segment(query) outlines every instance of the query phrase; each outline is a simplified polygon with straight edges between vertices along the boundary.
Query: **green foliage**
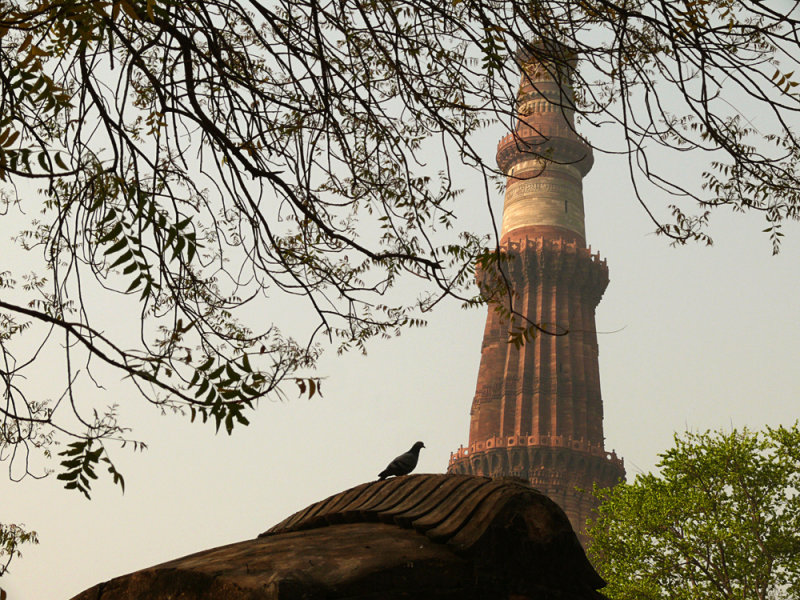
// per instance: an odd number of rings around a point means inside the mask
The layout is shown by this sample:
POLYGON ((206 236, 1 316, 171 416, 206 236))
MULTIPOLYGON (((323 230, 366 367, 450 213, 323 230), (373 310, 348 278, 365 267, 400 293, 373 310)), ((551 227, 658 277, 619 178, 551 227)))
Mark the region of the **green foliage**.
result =
POLYGON ((639 474, 633 483, 595 491, 601 502, 597 518, 588 529, 593 540, 590 551, 596 566, 609 585, 603 592, 612 600, 730 600, 800 599, 800 430, 796 424, 790 428, 767 429, 764 433, 748 431, 689 433, 675 437, 675 446, 661 455, 658 474, 639 474))
POLYGON ((124 480, 122 476, 116 469, 107 456, 104 447, 100 446, 93 449, 94 440, 90 438, 70 443, 67 449, 57 454, 64 457, 60 464, 63 470, 56 478, 66 482, 64 486, 67 489, 73 489, 82 493, 86 498, 90 499, 91 480, 98 479, 95 470, 101 463, 105 463, 114 483, 119 485, 124 493, 124 480))
POLYGON ((214 416, 217 432, 224 421, 226 432, 231 435, 235 422, 245 426, 250 423, 242 413, 244 408, 253 408, 252 399, 259 396, 259 388, 263 382, 264 374, 254 373, 246 354, 240 362, 227 362, 216 366, 213 358, 208 359, 196 369, 189 387, 198 387, 193 393, 197 403, 191 406, 192 422, 198 412, 205 423, 209 416, 214 416))
POLYGON ((0 523, 0 578, 6 573, 11 560, 15 557, 21 556, 20 546, 27 543, 34 544, 38 544, 38 537, 36 532, 25 530, 24 525, 8 524, 4 524, 0 523))

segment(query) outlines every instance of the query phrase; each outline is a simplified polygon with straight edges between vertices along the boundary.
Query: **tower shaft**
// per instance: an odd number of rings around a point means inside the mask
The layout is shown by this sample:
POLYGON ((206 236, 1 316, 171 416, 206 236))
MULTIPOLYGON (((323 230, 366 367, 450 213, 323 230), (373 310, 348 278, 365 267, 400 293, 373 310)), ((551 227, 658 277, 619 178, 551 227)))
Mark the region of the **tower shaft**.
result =
POLYGON ((507 179, 500 245, 504 258, 497 266, 478 271, 477 280, 486 293, 496 292, 490 298, 475 396, 472 404, 469 444, 451 455, 449 472, 523 477, 562 506, 578 532, 582 532, 594 505, 591 491, 594 483, 609 487, 624 477, 623 462, 604 448, 602 400, 600 386, 595 310, 608 283, 608 265, 586 247, 582 179, 594 164, 591 149, 575 132, 573 118, 573 94, 567 77, 575 62, 568 59, 561 66, 528 58, 518 97, 518 122, 514 131, 499 142, 497 160, 507 179), (511 329, 534 322, 546 331, 521 344, 508 343, 511 329))

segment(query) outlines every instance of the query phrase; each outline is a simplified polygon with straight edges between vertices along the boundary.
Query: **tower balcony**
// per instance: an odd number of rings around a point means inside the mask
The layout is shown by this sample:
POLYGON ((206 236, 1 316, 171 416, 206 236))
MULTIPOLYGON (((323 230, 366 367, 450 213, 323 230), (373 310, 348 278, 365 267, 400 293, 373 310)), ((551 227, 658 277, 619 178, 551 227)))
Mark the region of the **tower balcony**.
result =
POLYGON ((506 436, 493 436, 483 441, 475 442, 468 447, 462 446, 456 451, 451 453, 449 463, 450 467, 475 455, 498 449, 511 449, 525 447, 535 447, 552 449, 557 448, 566 449, 594 456, 601 457, 614 464, 623 467, 624 463, 622 459, 618 458, 615 452, 605 451, 603 443, 593 443, 584 439, 574 439, 560 435, 510 435, 506 436))
POLYGON ((560 164, 568 164, 577 169, 583 178, 593 166, 593 154, 591 148, 583 141, 565 124, 555 124, 544 122, 534 127, 523 123, 513 132, 503 137, 498 144, 497 163, 502 172, 509 175, 513 166, 521 162, 539 159, 560 164))

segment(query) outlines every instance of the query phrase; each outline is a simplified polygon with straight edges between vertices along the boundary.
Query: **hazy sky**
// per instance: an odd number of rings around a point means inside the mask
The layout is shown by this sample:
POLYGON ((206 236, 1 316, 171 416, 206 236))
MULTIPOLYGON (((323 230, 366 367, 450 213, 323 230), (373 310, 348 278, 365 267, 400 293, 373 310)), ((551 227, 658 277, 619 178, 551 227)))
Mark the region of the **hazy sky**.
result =
MULTIPOLYGON (((418 472, 444 472, 450 452, 467 443, 469 412, 475 386, 486 309, 467 311, 450 302, 432 315, 430 327, 405 333, 398 339, 373 343, 368 356, 328 354, 322 363, 323 397, 263 403, 247 428, 215 437, 212 425, 191 425, 185 417, 162 416, 121 386, 105 391, 118 397, 125 420, 150 447, 145 453, 116 452, 115 458, 128 486, 124 495, 105 478, 96 485, 92 501, 64 490, 54 477, 13 483, 0 478, 0 517, 4 522, 23 523, 39 532, 41 545, 23 547, 24 555, 0 581, 10 599, 64 600, 101 581, 197 551, 253 537, 290 514, 311 503, 375 477, 389 460, 418 440, 424 441, 418 472)), ((608 260, 611 282, 598 308, 601 381, 605 408, 606 447, 624 457, 629 479, 652 468, 676 431, 789 424, 798 419, 798 344, 800 329, 797 294, 800 269, 800 226, 788 226, 782 253, 774 258, 760 217, 717 213, 711 220, 715 246, 670 248, 668 240, 652 235, 653 227, 633 197, 621 160, 599 156, 584 185, 588 243, 608 260)), ((479 227, 486 227, 482 198, 463 197, 461 211, 479 227)), ((4 232, 0 244, 6 245, 12 232, 4 232)), ((43 378, 55 366, 42 364, 43 378)), ((494 205, 499 212, 503 200, 498 194, 494 205)), ((489 136, 492 147, 501 132, 489 136)))

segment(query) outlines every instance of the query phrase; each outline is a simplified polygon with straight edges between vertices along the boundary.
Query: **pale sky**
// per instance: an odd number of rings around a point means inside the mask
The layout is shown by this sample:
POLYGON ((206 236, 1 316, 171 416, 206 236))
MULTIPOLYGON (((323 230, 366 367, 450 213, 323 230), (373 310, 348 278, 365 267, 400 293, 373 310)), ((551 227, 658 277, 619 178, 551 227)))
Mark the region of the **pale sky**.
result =
MULTIPOLYGON (((208 548, 252 538, 290 514, 332 494, 373 479, 389 460, 419 440, 426 442, 416 472, 444 472, 450 453, 468 441, 469 408, 474 394, 486 309, 464 311, 453 301, 430 316, 430 327, 405 333, 397 340, 373 342, 368 356, 328 354, 321 367, 323 397, 296 399, 290 386, 288 402, 263 402, 248 428, 215 436, 212 425, 191 425, 185 417, 162 416, 121 385, 105 392, 117 396, 126 421, 150 447, 145 453, 115 452, 116 463, 128 483, 125 494, 101 477, 91 501, 64 489, 54 477, 13 483, 0 478, 1 521, 25 524, 39 533, 41 544, 23 547, 24 555, 0 581, 10 600, 64 600, 101 581, 208 548)), ((584 182, 587 240, 609 263, 611 282, 597 310, 606 447, 624 458, 629 480, 639 472, 651 470, 659 453, 670 446, 674 432, 790 424, 798 418, 798 402, 800 226, 789 224, 781 254, 773 258, 760 216, 717 212, 710 223, 715 245, 671 248, 666 239, 651 234, 653 227, 633 197, 621 160, 597 155, 595 167, 584 182)), ((487 228, 483 199, 466 195, 461 200, 464 218, 478 228, 487 228)), ((58 366, 42 364, 42 377, 58 366)), ((498 194, 494 205, 499 214, 503 200, 498 194)), ((6 245, 12 232, 4 232, 0 244, 6 245)))

